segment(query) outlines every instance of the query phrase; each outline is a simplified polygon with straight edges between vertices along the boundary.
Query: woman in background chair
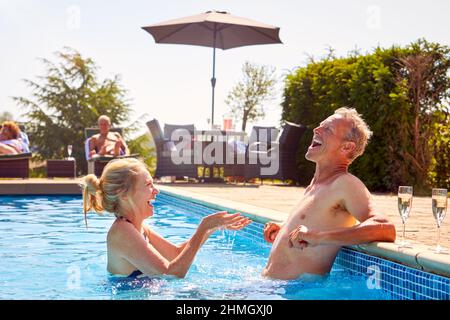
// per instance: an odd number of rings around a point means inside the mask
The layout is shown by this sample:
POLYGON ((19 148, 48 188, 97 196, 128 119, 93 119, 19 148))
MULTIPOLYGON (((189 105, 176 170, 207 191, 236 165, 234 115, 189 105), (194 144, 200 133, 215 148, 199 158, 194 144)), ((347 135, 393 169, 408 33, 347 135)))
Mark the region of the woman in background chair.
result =
POLYGON ((17 124, 11 121, 5 121, 2 125, 0 132, 0 155, 10 155, 19 154, 27 151, 28 148, 22 138, 20 129, 17 124))

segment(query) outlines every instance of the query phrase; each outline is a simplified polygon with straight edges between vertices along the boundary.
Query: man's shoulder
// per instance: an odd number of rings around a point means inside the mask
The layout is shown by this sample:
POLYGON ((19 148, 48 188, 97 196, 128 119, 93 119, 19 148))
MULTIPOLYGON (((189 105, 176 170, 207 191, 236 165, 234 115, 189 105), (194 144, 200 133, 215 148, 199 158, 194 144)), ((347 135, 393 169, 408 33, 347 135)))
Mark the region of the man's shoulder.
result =
POLYGON ((367 189, 363 182, 357 177, 356 176, 352 174, 347 172, 337 177, 333 182, 333 188, 336 188, 343 191, 352 192, 363 190, 367 189))

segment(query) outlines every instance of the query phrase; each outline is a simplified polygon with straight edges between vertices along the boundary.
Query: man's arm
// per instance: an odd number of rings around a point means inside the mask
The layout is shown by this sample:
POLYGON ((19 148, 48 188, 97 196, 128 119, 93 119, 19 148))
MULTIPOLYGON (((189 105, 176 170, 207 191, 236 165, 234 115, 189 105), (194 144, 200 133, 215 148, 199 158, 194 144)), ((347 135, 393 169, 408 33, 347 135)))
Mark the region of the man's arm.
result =
POLYGON ((90 138, 88 144, 89 142, 89 155, 90 159, 93 155, 97 154, 96 149, 95 151, 96 139, 95 135, 90 138))
POLYGON ((317 231, 313 230, 308 230, 305 226, 301 226, 292 232, 290 236, 290 246, 301 248, 323 244, 332 245, 353 245, 377 241, 394 242, 396 235, 395 226, 384 216, 373 212, 370 194, 362 182, 354 176, 347 175, 334 181, 339 185, 339 192, 342 198, 343 204, 349 213, 351 213, 360 223, 354 226, 347 228, 338 228, 330 230, 317 231))
POLYGON ((125 141, 121 135, 119 134, 121 133, 115 133, 117 137, 121 144, 121 148, 123 151, 125 155, 130 155, 129 149, 125 141))

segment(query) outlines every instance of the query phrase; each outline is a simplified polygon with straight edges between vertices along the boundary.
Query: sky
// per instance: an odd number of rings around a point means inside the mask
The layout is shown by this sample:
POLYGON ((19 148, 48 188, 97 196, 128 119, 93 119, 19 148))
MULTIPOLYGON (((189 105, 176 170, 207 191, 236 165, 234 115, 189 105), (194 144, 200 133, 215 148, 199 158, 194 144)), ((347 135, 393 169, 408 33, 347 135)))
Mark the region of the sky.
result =
POLYGON ((153 37, 140 28, 155 23, 214 10, 222 11, 279 27, 282 44, 252 46, 216 51, 215 123, 219 124, 228 117, 229 109, 225 102, 227 95, 242 77, 242 66, 246 61, 275 68, 278 82, 275 92, 275 99, 264 105, 267 117, 246 127, 248 132, 252 125, 280 125, 283 81, 283 76, 298 67, 305 66, 310 55, 316 58, 324 57, 331 46, 337 56, 344 56, 350 51, 357 49, 363 52, 371 52, 376 46, 406 45, 422 37, 446 45, 450 45, 450 0, 409 1, 403 0, 390 1, 380 0, 317 0, 313 1, 293 0, 134 0, 118 0, 114 1, 98 0, 39 0, 0 0, 0 113, 10 111, 16 120, 26 121, 26 110, 19 108, 10 97, 17 96, 30 97, 31 89, 24 84, 23 79, 37 80, 37 76, 44 75, 44 68, 38 58, 46 58, 55 61, 54 53, 67 46, 76 49, 85 57, 92 58, 99 68, 99 79, 110 78, 120 74, 122 86, 128 91, 127 95, 132 109, 131 120, 157 118, 161 124, 195 124, 198 129, 207 129, 211 110, 212 48, 155 43, 153 37))

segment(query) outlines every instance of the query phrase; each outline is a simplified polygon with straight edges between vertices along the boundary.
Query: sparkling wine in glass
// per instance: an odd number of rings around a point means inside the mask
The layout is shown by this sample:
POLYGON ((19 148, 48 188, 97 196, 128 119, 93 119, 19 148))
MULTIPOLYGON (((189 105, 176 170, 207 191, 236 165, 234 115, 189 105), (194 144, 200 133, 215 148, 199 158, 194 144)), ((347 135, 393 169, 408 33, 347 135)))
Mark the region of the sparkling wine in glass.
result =
POLYGON ((432 188, 432 212, 437 224, 437 244, 435 250, 436 253, 440 253, 444 251, 440 244, 440 228, 443 221, 446 215, 447 205, 447 189, 432 188))
POLYGON ((398 191, 398 208, 400 216, 401 217, 403 226, 402 239, 400 246, 401 247, 410 247, 408 243, 405 240, 405 230, 406 220, 408 219, 411 209, 412 205, 413 191, 413 187, 411 186, 399 186, 398 191))
POLYGON ((72 156, 72 152, 73 146, 72 145, 68 145, 67 147, 68 157, 69 160, 72 159, 71 154, 72 156))

